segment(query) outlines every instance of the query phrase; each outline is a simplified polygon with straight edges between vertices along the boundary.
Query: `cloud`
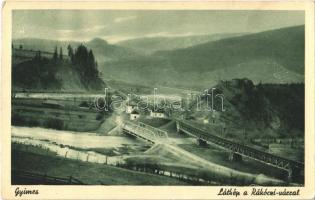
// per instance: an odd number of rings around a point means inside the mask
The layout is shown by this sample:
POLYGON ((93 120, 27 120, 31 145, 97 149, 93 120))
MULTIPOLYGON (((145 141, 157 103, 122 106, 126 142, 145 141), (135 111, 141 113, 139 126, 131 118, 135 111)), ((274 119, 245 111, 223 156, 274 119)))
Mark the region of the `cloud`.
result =
POLYGON ((116 35, 115 36, 113 35, 111 36, 103 36, 102 38, 112 44, 118 43, 118 42, 131 39, 135 39, 139 37, 130 36, 126 36, 116 35))
POLYGON ((93 33, 103 29, 107 27, 106 25, 96 25, 92 27, 91 27, 76 29, 60 29, 56 31, 60 34, 68 35, 66 34, 72 34, 78 32, 83 33, 81 32, 88 33, 93 33))
POLYGON ((127 17, 118 17, 114 19, 115 24, 116 23, 119 23, 132 20, 138 18, 135 16, 129 16, 127 17))
POLYGON ((181 37, 188 36, 197 35, 191 32, 182 33, 178 33, 162 32, 157 32, 159 33, 154 33, 146 34, 145 37, 181 37))
POLYGON ((60 34, 70 34, 74 32, 74 30, 61 29, 56 31, 60 34))
POLYGON ((97 25, 93 27, 87 29, 87 31, 97 31, 103 29, 107 27, 106 25, 97 25))
POLYGON ((142 35, 144 36, 132 35, 111 35, 101 36, 102 38, 112 44, 113 44, 126 40, 134 39, 143 38, 163 37, 181 37, 197 35, 191 32, 183 33, 178 33, 160 32, 156 32, 158 33, 153 33, 142 35))

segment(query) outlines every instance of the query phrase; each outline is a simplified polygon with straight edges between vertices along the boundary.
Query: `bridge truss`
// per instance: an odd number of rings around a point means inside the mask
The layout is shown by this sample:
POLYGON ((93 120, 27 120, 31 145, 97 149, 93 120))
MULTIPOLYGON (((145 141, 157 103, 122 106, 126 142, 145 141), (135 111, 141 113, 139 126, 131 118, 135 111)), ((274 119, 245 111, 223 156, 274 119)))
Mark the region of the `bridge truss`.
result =
POLYGON ((241 155, 246 156, 264 163, 269 164, 282 169, 290 171, 291 170, 296 170, 300 171, 304 170, 304 163, 299 162, 291 160, 278 156, 262 151, 253 148, 242 144, 237 143, 215 135, 211 134, 206 131, 193 126, 186 122, 182 121, 177 121, 177 129, 197 138, 206 141, 213 143, 219 146, 241 155))

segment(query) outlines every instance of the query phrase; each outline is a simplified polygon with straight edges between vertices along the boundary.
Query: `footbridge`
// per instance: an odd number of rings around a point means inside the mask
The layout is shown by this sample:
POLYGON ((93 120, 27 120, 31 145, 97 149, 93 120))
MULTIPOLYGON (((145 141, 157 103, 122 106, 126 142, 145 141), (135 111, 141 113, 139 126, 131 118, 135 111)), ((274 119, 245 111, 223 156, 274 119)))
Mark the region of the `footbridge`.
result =
POLYGON ((134 122, 125 121, 122 126, 122 131, 125 133, 133 136, 146 141, 152 143, 152 144, 161 142, 168 138, 168 136, 167 132, 157 128, 151 126, 141 122, 132 123, 134 122))
POLYGON ((242 144, 240 144, 212 134, 202 129, 196 127, 188 122, 184 120, 177 120, 176 123, 177 131, 181 131, 192 136, 197 138, 200 140, 213 143, 238 155, 239 156, 245 156, 282 169, 288 171, 290 177, 292 173, 296 175, 301 173, 304 169, 304 163, 299 162, 291 160, 278 156, 262 151, 256 149, 242 144))

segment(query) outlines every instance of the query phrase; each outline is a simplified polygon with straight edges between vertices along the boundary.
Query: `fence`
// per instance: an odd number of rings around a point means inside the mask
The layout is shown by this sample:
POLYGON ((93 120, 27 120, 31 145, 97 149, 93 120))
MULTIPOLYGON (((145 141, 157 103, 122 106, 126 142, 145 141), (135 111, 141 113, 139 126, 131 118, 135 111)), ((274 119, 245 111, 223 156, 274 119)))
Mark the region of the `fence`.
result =
POLYGON ((108 156, 92 151, 88 151, 72 149, 70 147, 47 142, 45 141, 41 141, 28 138, 20 138, 13 137, 12 142, 17 144, 21 144, 25 145, 25 149, 21 149, 27 151, 28 151, 27 146, 32 146, 40 148, 44 150, 44 152, 48 152, 50 151, 55 153, 59 156, 66 158, 88 162, 96 163, 100 164, 117 165, 117 163, 122 163, 123 161, 122 156, 108 156))
POLYGON ((11 172, 12 184, 26 185, 33 184, 53 185, 85 185, 84 183, 77 179, 71 176, 67 178, 61 177, 49 176, 46 174, 41 174, 30 172, 18 170, 12 170, 11 172))
MULTIPOLYGON (((152 167, 137 165, 128 165, 124 160, 122 156, 107 156, 93 152, 84 152, 77 150, 71 149, 68 147, 61 147, 57 145, 47 143, 43 141, 39 141, 28 138, 12 138, 12 142, 18 144, 23 144, 23 149, 18 150, 31 151, 30 146, 36 147, 40 148, 44 150, 43 152, 53 152, 62 157, 87 162, 102 164, 127 169, 129 170, 147 173, 173 178, 195 185, 217 185, 217 183, 210 179, 205 179, 201 177, 186 174, 168 170, 164 169, 160 167, 152 167)), ((34 181, 34 185, 37 182, 51 184, 64 184, 69 183, 69 179, 55 177, 43 175, 24 172, 19 172, 18 176, 27 178, 28 181, 34 181)), ((80 181, 70 176, 73 185, 80 184, 80 181)))
POLYGON ((213 180, 202 177, 184 174, 185 173, 180 173, 175 171, 171 171, 163 169, 164 168, 144 167, 139 165, 135 166, 121 165, 116 166, 119 167, 131 170, 136 171, 153 174, 157 175, 164 176, 171 178, 177 179, 188 183, 194 185, 219 185, 219 183, 213 180))

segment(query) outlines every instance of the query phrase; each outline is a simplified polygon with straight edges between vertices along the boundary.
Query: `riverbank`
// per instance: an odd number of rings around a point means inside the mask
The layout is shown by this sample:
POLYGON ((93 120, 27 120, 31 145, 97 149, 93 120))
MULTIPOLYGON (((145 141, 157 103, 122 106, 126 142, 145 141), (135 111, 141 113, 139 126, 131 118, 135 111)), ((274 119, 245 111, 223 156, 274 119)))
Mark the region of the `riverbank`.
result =
MULTIPOLYGON (((106 165, 86 162, 68 159, 57 156, 53 152, 41 149, 40 147, 28 146, 27 151, 22 149, 27 148, 25 147, 21 146, 12 148, 12 174, 15 171, 26 171, 41 174, 45 174, 49 176, 63 177, 66 178, 70 176, 75 178, 81 181, 85 184, 94 185, 187 185, 187 183, 177 179, 151 174, 144 173, 106 165)), ((19 184, 19 180, 15 180, 12 184, 19 184)))

